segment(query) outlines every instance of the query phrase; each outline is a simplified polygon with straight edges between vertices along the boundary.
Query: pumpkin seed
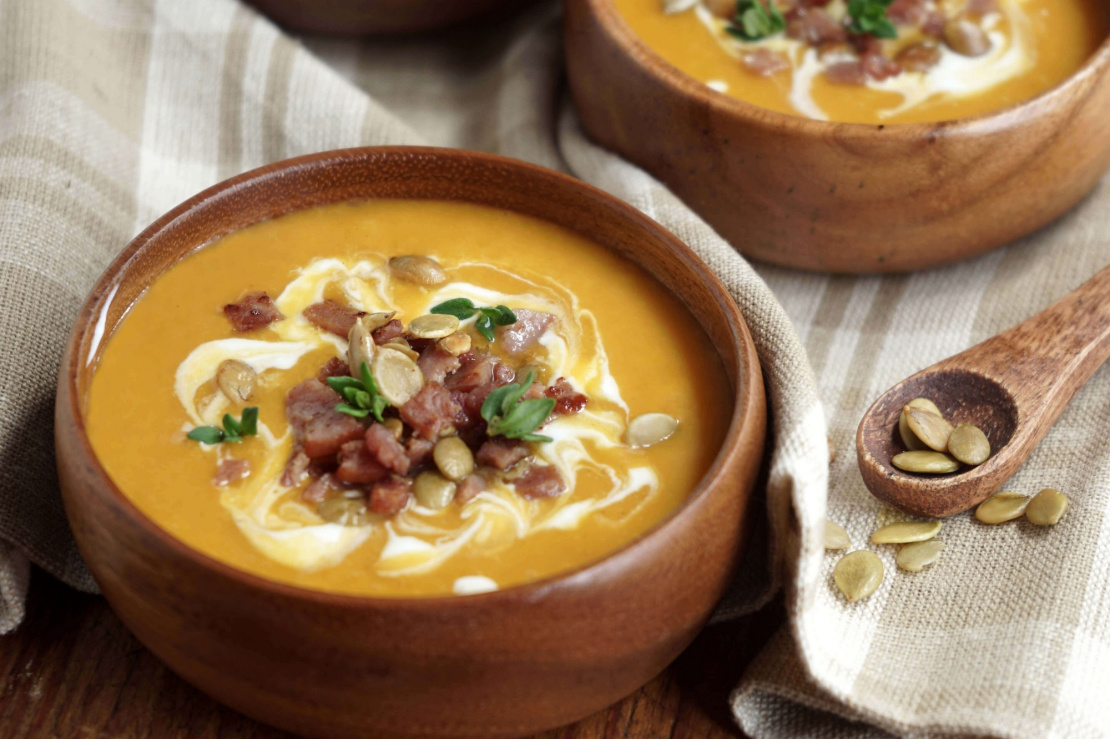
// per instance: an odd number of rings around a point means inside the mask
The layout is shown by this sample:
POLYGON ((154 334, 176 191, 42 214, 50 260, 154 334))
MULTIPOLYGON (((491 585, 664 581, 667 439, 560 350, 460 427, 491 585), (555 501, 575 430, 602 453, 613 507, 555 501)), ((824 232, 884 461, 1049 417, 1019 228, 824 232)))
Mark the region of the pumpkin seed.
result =
POLYGON ((441 284, 446 281, 446 275, 440 264, 433 259, 423 256, 408 255, 391 258, 388 265, 396 276, 407 281, 426 286, 433 286, 441 284))
POLYGON ((460 321, 456 316, 443 314, 426 314, 413 319, 409 325, 409 332, 417 338, 430 339, 441 339, 454 333, 459 329, 460 321))
POLYGON ((949 455, 933 451, 907 451, 895 455, 892 459, 892 463, 895 467, 904 471, 918 473, 944 474, 954 472, 959 469, 959 464, 949 455))
POLYGON ((975 517, 982 522, 988 524, 998 524, 1018 518, 1025 512, 1028 500, 1025 496, 1012 492, 999 492, 986 500, 977 507, 975 517))
POLYGON ((1032 523, 1039 526, 1046 526, 1055 525, 1066 511, 1069 504, 1068 497, 1059 491, 1047 487, 1034 496, 1025 510, 1025 516, 1032 523))
POLYGON ((377 347, 372 335, 374 320, 368 320, 379 314, 370 314, 357 320, 348 333, 348 367, 352 377, 360 377, 360 370, 362 363, 372 364, 377 347))
POLYGON ((912 572, 917 572, 936 562, 945 548, 944 540, 934 539, 910 543, 901 547, 896 557, 896 562, 899 568, 912 572))
POLYGON ((942 527, 941 521, 905 521, 886 525, 875 531, 870 539, 873 544, 901 544, 924 541, 934 538, 942 527))
POLYGON ((457 436, 449 436, 438 441, 433 450, 433 458, 438 469, 448 479, 457 482, 473 472, 475 468, 475 460, 470 448, 457 436))
POLYGON ((399 351, 415 361, 419 359, 420 354, 414 350, 408 342, 403 338, 397 337, 388 341, 381 345, 383 347, 389 347, 399 351))
MULTIPOLYGON (((902 440, 907 449, 911 451, 923 450, 927 448, 921 440, 917 438, 908 426, 905 410, 899 416, 899 432, 902 440)), ((938 407, 930 400, 926 398, 917 398, 910 401, 905 405, 928 411, 942 417, 942 415, 938 407)))
POLYGON ((833 440, 830 435, 827 439, 829 455, 829 463, 830 465, 834 463, 836 459, 837 454, 835 444, 833 440))
POLYGON ((985 434, 976 426, 969 424, 961 424, 952 431, 948 443, 948 452, 959 461, 969 465, 979 465, 988 459, 990 455, 990 444, 985 434))
POLYGON ((391 431, 396 440, 400 440, 403 434, 404 426, 403 422, 398 418, 391 417, 386 419, 382 422, 385 427, 391 431))
POLYGON ((667 439, 675 433, 678 427, 678 421, 669 415, 662 413, 646 413, 631 420, 628 425, 626 435, 629 445, 635 448, 648 447, 663 441, 667 439))
POLYGON ((386 325, 395 317, 397 311, 391 311, 387 312, 380 312, 370 313, 358 319, 368 331, 373 331, 386 325))
POLYGON ((422 472, 415 478, 413 488, 415 498, 420 505, 436 510, 444 508, 453 501, 456 491, 456 484, 434 471, 422 472))
POLYGON ((246 363, 237 359, 226 359, 218 366, 216 374, 217 385, 223 394, 234 403, 243 403, 251 398, 257 382, 258 376, 254 369, 246 363))
POLYGON ((909 430, 927 447, 938 452, 943 452, 947 450, 948 440, 954 428, 943 417, 930 411, 907 405, 903 411, 906 417, 909 430))
POLYGON ((456 332, 438 340, 437 345, 452 356, 459 356, 470 350, 472 346, 472 339, 468 334, 460 332, 456 332))
POLYGON ((992 43, 990 37, 978 24, 966 17, 959 17, 947 22, 944 27, 943 32, 945 43, 954 51, 962 56, 977 57, 984 55, 992 49, 992 43))
POLYGON ((320 503, 317 509, 318 515, 326 521, 346 526, 359 526, 366 525, 371 522, 371 513, 367 508, 363 497, 360 493, 357 498, 350 498, 343 496, 331 498, 320 503))
POLYGON ((873 593, 883 581, 884 571, 882 562, 877 555, 869 551, 863 550, 858 550, 845 555, 839 560, 834 568, 833 575, 836 585, 850 603, 867 597, 873 593))
POLYGON ((413 359, 395 348, 382 346, 375 353, 372 361, 371 368, 381 395, 393 406, 400 407, 420 391, 424 383, 423 374, 413 359))
POLYGON ((824 546, 826 549, 837 550, 848 549, 851 545, 850 539, 844 528, 838 524, 829 520, 825 520, 825 527, 824 546))

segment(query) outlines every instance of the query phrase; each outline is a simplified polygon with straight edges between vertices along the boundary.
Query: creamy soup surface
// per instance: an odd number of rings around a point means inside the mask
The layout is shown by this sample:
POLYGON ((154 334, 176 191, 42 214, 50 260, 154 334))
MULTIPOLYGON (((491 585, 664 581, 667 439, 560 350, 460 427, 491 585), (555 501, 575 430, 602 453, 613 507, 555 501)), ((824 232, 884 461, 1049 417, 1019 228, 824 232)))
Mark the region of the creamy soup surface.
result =
MULTIPOLYGON (((514 213, 469 204, 419 201, 372 201, 334 205, 281 217, 231 235, 183 259, 154 283, 108 339, 91 383, 87 409, 88 430, 98 458, 126 496, 168 533, 218 560, 269 579, 332 592, 386 596, 469 594, 521 584, 589 563, 635 539, 667 517, 690 494, 718 452, 732 408, 730 387, 715 349, 685 308, 643 271, 567 229, 514 213), (350 376, 347 338, 307 320, 304 310, 325 301, 372 314, 391 311, 406 329, 434 306, 463 297, 477 306, 507 306, 519 320, 485 338, 473 319, 463 319, 454 336, 472 347, 459 361, 498 363, 514 369, 517 386, 529 371, 537 383, 527 397, 548 398, 554 385, 583 402, 551 415, 533 432, 546 440, 501 442, 527 446, 527 457, 503 471, 476 463, 482 489, 438 508, 422 505, 420 498, 372 497, 373 485, 338 482, 335 453, 291 474, 291 461, 306 447, 288 408, 294 387, 321 389, 320 369, 350 376), (222 307, 265 291, 281 318, 258 328, 236 331, 222 307), (430 287, 397 277, 388 260, 401 255, 430 257, 442 265, 444 280, 430 287), (652 412, 676 419, 677 430, 660 442, 642 448, 629 443, 629 421, 652 412), (223 429, 224 414, 240 422, 257 407, 257 434, 205 444, 186 435, 223 429), (247 399, 230 398, 215 377, 228 362, 246 364, 256 381, 247 399), (506 331, 523 326, 519 319, 544 314, 554 317, 529 348, 513 353, 506 331), (528 496, 520 480, 536 466, 563 488, 535 487, 528 496), (400 501, 399 509, 378 513, 369 506, 400 501)), ((385 407, 385 422, 401 428, 398 444, 419 448, 419 431, 396 418, 406 407, 385 407)), ((408 334, 423 371, 423 352, 445 351, 436 339, 418 341, 408 334)), ((421 469, 439 475, 435 458, 412 462, 409 480, 421 469)), ((363 455, 362 431, 377 423, 372 414, 361 420, 355 447, 363 455)), ((458 435, 475 447, 494 438, 458 435)), ((453 426, 432 434, 438 439, 457 433, 453 426)))
POLYGON ((713 89, 770 110, 821 120, 868 123, 906 123, 942 121, 986 113, 1035 96, 1058 84, 1077 71, 1105 39, 1110 28, 1106 3, 1096 0, 771 0, 668 0, 612 0, 632 31, 669 63, 713 89))

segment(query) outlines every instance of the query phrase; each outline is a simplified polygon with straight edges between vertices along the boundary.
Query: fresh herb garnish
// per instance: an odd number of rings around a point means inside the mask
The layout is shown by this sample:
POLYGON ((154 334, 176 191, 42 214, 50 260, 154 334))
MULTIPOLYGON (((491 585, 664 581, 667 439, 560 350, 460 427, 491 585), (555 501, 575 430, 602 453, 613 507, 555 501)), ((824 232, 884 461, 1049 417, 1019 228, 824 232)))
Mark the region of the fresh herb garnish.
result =
POLYGON ((852 20, 847 27, 852 33, 861 34, 870 34, 878 38, 897 38, 897 29, 886 15, 888 7, 894 0, 848 0, 848 14, 852 20))
POLYGON ((786 24, 783 16, 774 4, 774 0, 765 0, 765 4, 759 0, 738 0, 736 13, 731 22, 725 29, 728 33, 745 41, 755 41, 770 36, 783 30, 786 24))
POLYGON ((510 384, 497 388, 489 394, 481 408, 481 415, 487 422, 489 436, 499 435, 512 439, 520 439, 525 441, 552 442, 553 438, 533 433, 546 419, 554 408, 556 402, 554 398, 533 398, 520 401, 523 395, 533 383, 534 371, 529 371, 523 382, 510 384))
POLYGON ((208 444, 216 444, 224 441, 234 443, 242 441, 243 437, 256 435, 259 410, 255 405, 244 409, 240 420, 236 420, 231 414, 225 414, 222 420, 223 429, 213 426, 204 426, 196 427, 186 435, 189 439, 208 444))
POLYGON ((330 377, 325 380, 330 387, 344 398, 346 402, 335 405, 336 411, 358 418, 364 418, 371 414, 380 422, 384 420, 382 413, 390 404, 380 393, 377 383, 370 371, 368 363, 364 361, 360 367, 360 380, 350 376, 330 377))
POLYGON ((489 341, 494 341, 494 327, 510 325, 518 321, 515 315, 507 306, 501 305, 494 307, 478 307, 470 300, 466 298, 455 298, 439 304, 431 308, 430 313, 451 315, 461 320, 465 320, 477 315, 475 326, 479 332, 489 341))

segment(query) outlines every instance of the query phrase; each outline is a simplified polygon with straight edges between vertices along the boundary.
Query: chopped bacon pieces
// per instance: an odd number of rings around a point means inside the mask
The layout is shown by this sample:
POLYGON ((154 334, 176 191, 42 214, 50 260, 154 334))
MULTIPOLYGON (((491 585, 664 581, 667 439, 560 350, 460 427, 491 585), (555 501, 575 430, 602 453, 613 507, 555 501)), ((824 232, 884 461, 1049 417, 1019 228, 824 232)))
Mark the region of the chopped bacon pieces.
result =
POLYGON ((516 323, 496 328, 497 339, 505 351, 511 355, 519 355, 534 346, 557 318, 552 314, 524 309, 518 309, 514 311, 517 319, 516 323))
POLYGON ((349 368, 347 363, 337 357, 333 357, 317 372, 317 379, 322 382, 326 382, 326 378, 345 376, 349 375, 349 368))
POLYGON ((223 308, 223 312, 231 323, 234 330, 241 332, 259 329, 284 318, 266 292, 251 292, 241 298, 238 302, 226 304, 223 308))
POLYGON ((894 59, 906 71, 924 72, 933 67, 941 60, 941 52, 935 44, 927 43, 916 43, 903 48, 894 59))
POLYGON ((787 15, 786 34, 789 38, 800 40, 815 46, 832 41, 845 41, 848 37, 847 30, 835 21, 823 10, 816 8, 800 7, 793 8, 787 15))
POLYGON ((248 477, 251 471, 251 465, 248 459, 224 459, 220 464, 213 481, 216 486, 225 486, 236 483, 248 477))
POLYGON ((760 47, 741 55, 741 64, 749 71, 762 76, 770 76, 780 71, 790 68, 790 62, 780 54, 763 47, 760 47))
POLYGON ((372 331, 371 335, 376 345, 382 345, 395 338, 401 337, 404 332, 402 322, 397 319, 393 319, 384 325, 372 331))
POLYGON ((344 338, 348 336, 350 330, 361 316, 367 315, 366 313, 329 299, 309 306, 302 311, 306 319, 315 325, 324 330, 344 338))
POLYGON ((337 457, 339 464, 335 476, 344 482, 355 484, 365 484, 377 482, 387 477, 390 473, 379 461, 362 440, 354 440, 345 443, 341 446, 337 457))
POLYGON ((400 408, 401 419, 427 440, 433 441, 439 437, 440 432, 452 426, 459 409, 449 391, 441 384, 427 381, 420 391, 400 408))
POLYGON ((437 344, 430 344, 420 355, 417 364, 427 382, 443 383, 447 375, 459 369, 461 365, 461 360, 445 351, 437 344))
POLYGON ((492 437, 482 444, 477 453, 476 458, 479 464, 499 470, 505 470, 532 455, 531 450, 527 443, 517 440, 507 439, 503 437, 492 437))
POLYGON ((566 491, 566 484, 555 467, 547 465, 532 465, 526 472, 514 481, 514 485, 518 494, 529 500, 557 497, 566 491))
POLYGON ((545 390, 545 395, 556 400, 553 412, 557 415, 570 415, 578 413, 584 409, 588 401, 587 396, 578 392, 565 378, 559 377, 552 385, 545 390))
POLYGON ((363 425, 357 419, 335 410, 335 406, 341 402, 341 397, 329 387, 316 379, 309 379, 292 388, 286 398, 286 415, 292 429, 295 443, 309 458, 315 459, 336 454, 342 444, 362 437, 364 433, 363 425))
POLYGON ((301 494, 301 498, 305 503, 318 504, 330 498, 337 492, 344 490, 349 489, 349 486, 345 485, 335 476, 329 473, 325 473, 313 481, 301 494))
POLYGON ((427 464, 432 457, 434 446, 432 442, 417 436, 412 436, 405 445, 406 454, 410 461, 410 471, 427 464))
POLYGON ((366 431, 364 438, 364 446, 381 467, 400 475, 408 474, 411 461, 404 446, 397 440, 392 431, 380 423, 374 423, 366 431))
POLYGON ((395 476, 373 485, 370 491, 368 506, 372 512, 386 516, 392 516, 404 509, 412 495, 412 479, 395 476))
POLYGON ((450 390, 468 393, 478 387, 492 381, 494 372, 494 368, 497 363, 495 359, 488 355, 479 355, 472 352, 467 358, 460 357, 460 366, 451 376, 446 379, 445 384, 450 390))
POLYGON ((466 503, 475 498, 479 494, 485 490, 487 485, 485 478, 478 474, 471 474, 464 478, 458 483, 454 500, 461 505, 466 503))

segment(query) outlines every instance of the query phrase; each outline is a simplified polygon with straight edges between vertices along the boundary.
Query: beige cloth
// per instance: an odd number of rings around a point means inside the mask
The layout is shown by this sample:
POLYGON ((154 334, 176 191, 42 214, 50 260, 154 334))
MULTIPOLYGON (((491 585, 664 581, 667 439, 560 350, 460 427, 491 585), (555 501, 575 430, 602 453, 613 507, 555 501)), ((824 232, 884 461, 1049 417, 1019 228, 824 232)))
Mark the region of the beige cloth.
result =
POLYGON ((1072 494, 1073 507, 1057 529, 1037 532, 1022 523, 987 529, 962 515, 945 523, 946 555, 932 569, 912 576, 895 570, 890 548, 877 548, 887 567, 886 581, 870 600, 848 606, 830 584, 835 555, 824 554, 820 540, 826 504, 861 547, 877 524, 892 518, 861 486, 852 446, 855 426, 870 401, 894 381, 1016 322, 1065 293, 1110 260, 1110 239, 1099 232, 1110 217, 1110 193, 1100 191, 1051 229, 1020 244, 954 268, 892 278, 830 277, 760 266, 757 274, 666 190, 638 169, 591 145, 581 133, 561 83, 558 7, 547 1, 511 18, 414 40, 362 42, 310 39, 306 49, 233 0, 3 0, 0 4, 0 297, 8 349, 0 357, 0 538, 15 546, 0 545, 0 633, 19 623, 26 584, 26 557, 77 588, 94 588, 71 543, 58 499, 51 455, 51 407, 57 362, 69 323, 97 274, 135 233, 168 208, 220 179, 262 163, 313 151, 361 144, 428 143, 488 150, 568 171, 627 200, 664 224, 701 254, 735 295, 760 346, 775 430, 766 508, 769 524, 719 618, 763 603, 779 576, 785 577, 791 621, 753 665, 732 699, 737 719, 754 736, 932 735, 970 733, 1027 737, 1104 735, 1110 725, 1105 695, 1110 661, 1110 448, 1102 441, 1110 410, 1110 372, 1104 369, 1088 384, 1010 488, 1031 492, 1051 484, 1072 494), (840 454, 830 473, 818 389, 829 411, 831 433, 840 454), (760 559, 769 538, 774 565, 760 559))

